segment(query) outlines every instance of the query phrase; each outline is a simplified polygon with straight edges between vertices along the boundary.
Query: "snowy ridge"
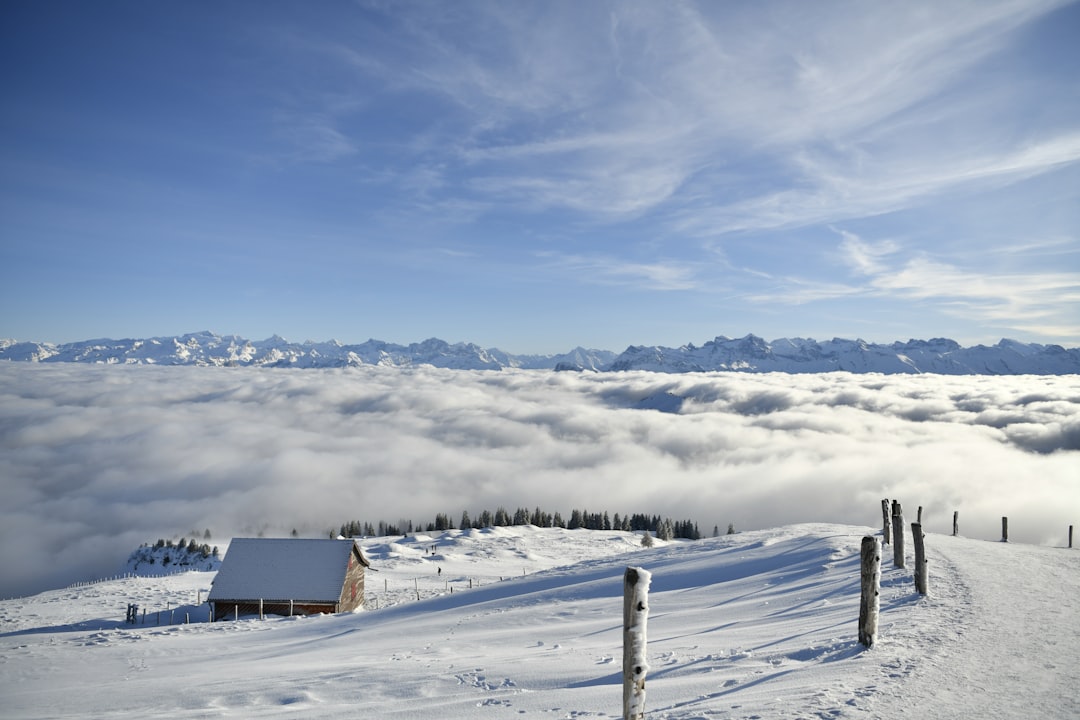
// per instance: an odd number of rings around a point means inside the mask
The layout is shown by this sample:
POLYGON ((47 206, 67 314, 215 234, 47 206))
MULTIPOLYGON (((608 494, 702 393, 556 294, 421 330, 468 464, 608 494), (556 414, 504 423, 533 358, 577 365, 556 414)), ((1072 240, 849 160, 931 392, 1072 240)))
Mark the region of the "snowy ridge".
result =
POLYGON ((993 346, 979 345, 965 348, 950 339, 912 340, 884 345, 857 340, 835 339, 823 342, 800 338, 775 340, 770 343, 753 334, 736 340, 721 336, 699 347, 692 344, 676 348, 632 346, 616 358, 606 369, 614 371, 639 370, 674 373, 716 371, 811 373, 838 371, 891 374, 908 373, 1016 375, 1028 374, 1049 375, 1080 373, 1080 349, 1066 349, 1057 345, 1026 344, 1004 339, 993 346))
POLYGON ((882 562, 880 633, 872 651, 857 645, 859 543, 870 528, 812 523, 643 549, 633 533, 516 527, 362 541, 372 562, 367 613, 207 623, 204 599, 214 574, 195 572, 164 578, 129 578, 0 602, 0 686, 5 718, 84 717, 134 718, 259 717, 321 718, 338 715, 377 718, 621 718, 622 575, 626 566, 641 566, 651 573, 646 717, 679 720, 726 718, 1076 717, 1080 711, 1080 690, 1073 678, 1080 656, 1080 631, 1074 621, 1080 600, 1080 553, 1066 549, 998 543, 929 534, 930 596, 915 595, 909 572, 882 562), (146 624, 126 625, 122 617, 129 601, 147 611, 146 624))
POLYGON ((495 370, 504 368, 551 369, 559 365, 582 369, 599 370, 615 357, 613 352, 577 348, 562 355, 512 355, 496 349, 485 349, 471 343, 451 344, 435 338, 407 345, 394 344, 372 339, 360 344, 344 345, 337 341, 293 343, 277 335, 262 341, 253 341, 234 335, 223 336, 207 331, 172 337, 158 337, 147 339, 98 339, 57 345, 49 343, 0 340, 0 359, 37 362, 83 362, 92 363, 223 366, 259 366, 305 368, 326 368, 371 365, 398 367, 424 365, 452 369, 495 370))
POLYGON ((669 373, 724 371, 810 373, 839 371, 888 374, 909 373, 1015 375, 1059 375, 1080 373, 1080 350, 1004 339, 992 346, 963 347, 950 339, 912 340, 885 345, 837 338, 823 342, 802 338, 783 338, 768 342, 752 334, 736 339, 720 336, 699 346, 690 344, 675 348, 656 346, 631 346, 621 353, 579 348, 557 355, 513 355, 495 348, 486 349, 471 343, 450 343, 434 338, 404 346, 372 339, 360 344, 346 345, 335 341, 294 343, 276 335, 260 342, 206 331, 179 336, 121 340, 101 339, 62 344, 0 340, 0 360, 129 364, 327 368, 369 365, 405 367, 425 365, 448 369, 497 370, 508 368, 605 371, 642 370, 669 373))

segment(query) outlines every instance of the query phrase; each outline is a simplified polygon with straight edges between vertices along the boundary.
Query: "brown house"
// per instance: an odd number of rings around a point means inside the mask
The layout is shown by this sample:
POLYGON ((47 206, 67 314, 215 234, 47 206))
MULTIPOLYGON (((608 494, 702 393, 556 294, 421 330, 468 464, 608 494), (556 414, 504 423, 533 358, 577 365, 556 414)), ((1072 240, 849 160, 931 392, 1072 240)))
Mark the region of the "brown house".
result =
POLYGON ((365 570, 370 564, 355 541, 342 539, 287 539, 233 538, 207 598, 213 608, 213 617, 221 619, 238 614, 256 614, 260 612, 280 615, 348 612, 363 607, 365 570))

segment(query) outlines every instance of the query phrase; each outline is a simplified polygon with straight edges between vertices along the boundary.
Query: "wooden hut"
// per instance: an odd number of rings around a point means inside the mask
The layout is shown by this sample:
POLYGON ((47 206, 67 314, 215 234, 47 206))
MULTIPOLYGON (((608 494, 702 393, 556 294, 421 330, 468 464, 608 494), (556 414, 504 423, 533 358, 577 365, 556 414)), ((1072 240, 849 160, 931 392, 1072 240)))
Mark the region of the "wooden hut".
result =
POLYGON ((222 619, 239 614, 256 614, 260 612, 280 615, 348 612, 363 606, 365 570, 370 564, 355 541, 348 539, 287 539, 233 538, 208 596, 215 618, 222 619))

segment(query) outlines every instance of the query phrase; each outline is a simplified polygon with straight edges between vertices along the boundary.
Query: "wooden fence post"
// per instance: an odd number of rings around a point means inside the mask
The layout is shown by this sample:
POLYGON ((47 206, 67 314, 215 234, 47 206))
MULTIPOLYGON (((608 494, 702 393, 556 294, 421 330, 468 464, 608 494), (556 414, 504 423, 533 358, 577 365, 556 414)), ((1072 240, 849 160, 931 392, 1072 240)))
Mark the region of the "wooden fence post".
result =
POLYGON ((879 609, 879 596, 881 547, 877 539, 872 536, 864 536, 861 545, 861 596, 858 631, 858 642, 870 649, 876 640, 879 609))
POLYGON ((1002 518, 1002 537, 1001 542, 1008 543, 1008 518, 1004 516, 1002 518))
POLYGON ((903 569, 905 565, 904 528, 904 522, 901 504, 897 501, 893 501, 892 506, 893 542, 893 555, 895 567, 903 569))
POLYGON ((645 689, 645 677, 649 668, 646 661, 648 603, 648 593, 652 574, 641 568, 628 567, 624 573, 623 642, 623 720, 644 720, 645 689))
POLYGON ((890 541, 890 529, 889 506, 889 501, 887 498, 882 500, 883 528, 883 544, 887 545, 890 541))
POLYGON ((915 563, 914 580, 917 593, 921 595, 927 595, 928 591, 928 577, 927 562, 925 554, 924 536, 921 523, 912 523, 911 528, 913 539, 915 558, 915 563))
POLYGON ((1068 548, 1073 548, 1073 525, 1070 525, 1068 531, 1068 548))
POLYGON ((954 511, 953 518, 953 529, 952 536, 958 536, 958 515, 959 515, 958 511, 954 511))
POLYGON ((264 605, 263 600, 264 599, 260 598, 259 603, 259 618, 260 620, 264 620, 264 605))

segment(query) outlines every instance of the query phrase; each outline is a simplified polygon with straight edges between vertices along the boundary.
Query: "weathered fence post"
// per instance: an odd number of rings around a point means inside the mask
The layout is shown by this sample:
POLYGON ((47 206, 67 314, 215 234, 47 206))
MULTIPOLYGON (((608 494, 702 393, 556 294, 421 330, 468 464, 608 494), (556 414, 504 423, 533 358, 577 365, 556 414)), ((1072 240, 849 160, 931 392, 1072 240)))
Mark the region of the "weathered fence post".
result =
POLYGON ((237 603, 235 606, 234 604, 234 621, 238 621, 239 618, 238 605, 237 603))
POLYGON ((641 568, 628 567, 624 573, 623 644, 623 720, 644 720, 645 679, 648 669, 646 660, 648 601, 648 593, 652 574, 641 568))
POLYGON ((289 604, 289 616, 292 617, 294 613, 294 600, 290 599, 289 604))
POLYGON ((1068 548, 1073 548, 1073 525, 1070 525, 1068 531, 1068 548))
POLYGON ((958 536, 958 515, 959 515, 958 511, 954 511, 953 518, 953 529, 952 533, 953 537, 958 536))
POLYGON ((915 563, 914 580, 917 594, 926 595, 928 592, 928 577, 927 562, 925 554, 924 536, 921 523, 912 523, 911 528, 913 539, 915 558, 915 563))
POLYGON ((866 536, 862 539, 861 548, 861 596, 858 631, 858 642, 868 648, 872 647, 876 639, 879 609, 879 595, 881 547, 877 539, 872 536, 866 536))
POLYGON ((264 621, 264 602, 262 598, 260 598, 259 603, 259 619, 264 621))
POLYGON ((1008 542, 1008 518, 1004 516, 1002 518, 1002 537, 1001 542, 1008 542))
POLYGON ((889 505, 889 501, 887 498, 882 500, 883 528, 883 544, 889 544, 890 530, 889 505))
POLYGON ((892 502, 893 550, 894 564, 897 568, 905 569, 904 522, 901 504, 897 501, 892 502))

